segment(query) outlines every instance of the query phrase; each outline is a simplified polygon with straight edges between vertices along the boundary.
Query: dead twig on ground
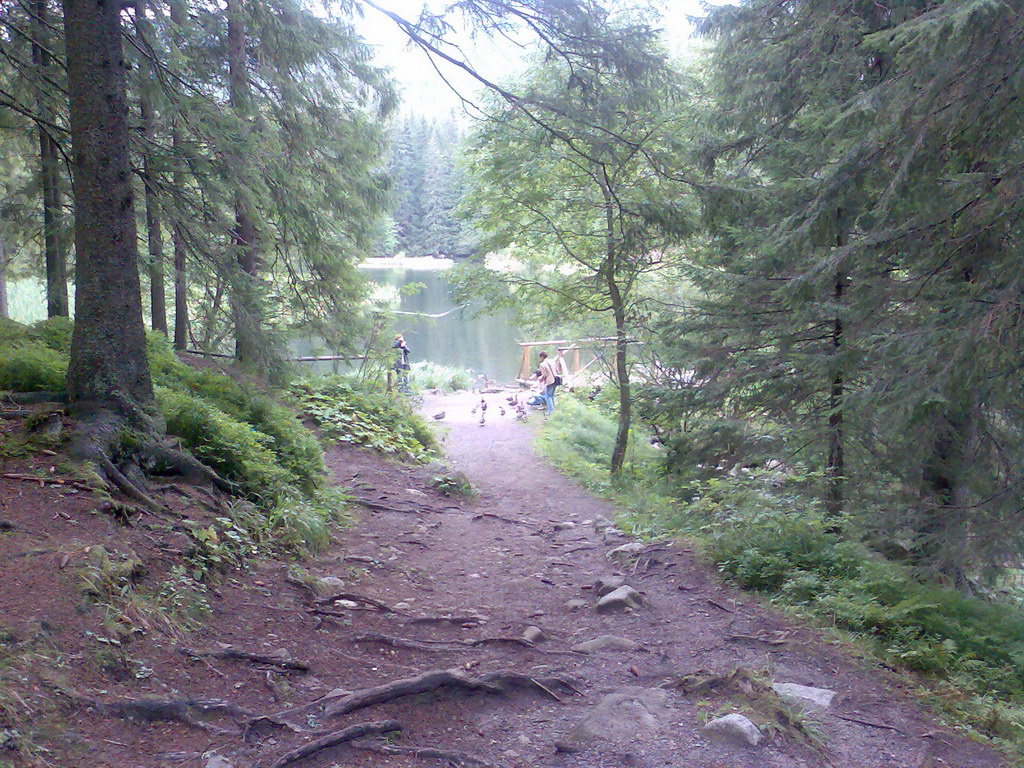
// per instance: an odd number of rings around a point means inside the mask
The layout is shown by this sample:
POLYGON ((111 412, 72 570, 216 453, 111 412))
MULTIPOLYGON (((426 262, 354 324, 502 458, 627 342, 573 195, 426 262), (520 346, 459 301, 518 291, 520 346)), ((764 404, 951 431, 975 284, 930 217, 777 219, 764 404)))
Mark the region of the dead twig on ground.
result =
POLYGON ((360 723, 329 734, 293 750, 283 755, 271 765, 271 768, 282 768, 328 748, 367 736, 387 733, 401 730, 401 724, 393 719, 380 722, 360 723))

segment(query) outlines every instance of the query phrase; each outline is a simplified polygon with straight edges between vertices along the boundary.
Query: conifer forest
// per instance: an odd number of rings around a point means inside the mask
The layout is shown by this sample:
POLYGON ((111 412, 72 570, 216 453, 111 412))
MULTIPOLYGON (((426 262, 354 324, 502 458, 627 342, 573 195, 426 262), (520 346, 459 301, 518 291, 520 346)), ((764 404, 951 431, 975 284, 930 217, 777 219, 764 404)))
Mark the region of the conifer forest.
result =
MULTIPOLYGON (((520 333, 508 346, 532 339, 601 342, 589 373, 558 389, 558 406, 535 437, 544 461, 616 508, 618 527, 643 541, 685 537, 723 579, 914 679, 921 700, 956 731, 994 746, 1006 766, 1024 764, 1024 0, 741 0, 685 5, 666 0, 454 0, 407 13, 388 0, 0 0, 0 468, 0 547, 25 524, 7 513, 18 491, 84 492, 136 537, 183 536, 156 549, 182 554, 184 565, 153 566, 142 537, 125 553, 64 545, 56 532, 38 538, 54 569, 70 574, 79 555, 89 579, 81 604, 106 605, 106 655, 132 680, 129 623, 162 633, 154 614, 176 616, 166 634, 194 664, 202 620, 180 606, 217 594, 257 558, 281 557, 288 590, 303 590, 323 623, 333 600, 382 611, 358 586, 325 588, 297 564, 330 547, 344 507, 361 493, 321 441, 367 446, 424 467, 458 445, 454 400, 428 410, 441 389, 486 391, 491 381, 417 356, 411 386, 394 353, 403 319, 383 304, 360 265, 367 259, 446 261, 453 299, 470 325, 482 314, 506 312, 520 333), (403 106, 402 86, 365 34, 368 20, 387 26, 456 106, 430 115, 403 106), (315 378, 296 364, 295 339, 311 339, 348 373, 315 378), (503 74, 488 66, 488 49, 514 50, 519 63, 503 74), (125 608, 148 568, 166 586, 125 608), (15 310, 29 284, 33 311, 49 319, 29 324, 15 310), (210 518, 178 525, 185 502, 210 518)), ((63 640, 8 630, 21 620, 0 614, 0 767, 102 765, 63 753, 25 721, 117 710, 91 683, 51 676, 35 687, 60 693, 60 705, 16 681, 63 640)), ((222 710, 220 716, 293 738, 306 718, 284 716, 308 697, 276 688, 278 715, 222 710)), ((807 765, 911 766, 909 751, 890 762, 814 762, 830 748, 818 731, 785 717, 773 740, 800 732, 807 765)), ((290 766, 327 747, 310 741, 273 761, 260 752, 222 765, 290 766)), ((492 694, 511 685, 466 669, 438 685, 492 694)), ((137 711, 129 721, 166 720, 216 738, 192 705, 183 716, 137 711)), ((475 496, 460 473, 432 473, 430 494, 475 496)), ((418 766, 426 757, 380 741, 375 765, 418 766)), ((574 682, 526 677, 551 702, 574 697, 574 682)), ((549 765, 541 762, 476 762, 447 756, 450 765, 549 765)), ((990 766, 948 757, 919 765, 990 766)), ((482 435, 499 404, 477 411, 482 435)), ((879 738, 909 729, 870 722, 879 738)), ((363 689, 326 707, 332 718, 363 689)), ((380 567, 375 553, 345 567, 380 567)), ((376 510, 395 512, 393 497, 380 497, 376 510)))

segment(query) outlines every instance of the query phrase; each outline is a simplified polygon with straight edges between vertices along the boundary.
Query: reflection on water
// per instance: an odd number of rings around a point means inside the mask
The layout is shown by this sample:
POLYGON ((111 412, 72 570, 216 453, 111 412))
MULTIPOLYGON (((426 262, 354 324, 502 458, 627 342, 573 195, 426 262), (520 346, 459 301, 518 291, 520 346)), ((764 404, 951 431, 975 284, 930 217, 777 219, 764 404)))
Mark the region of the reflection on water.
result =
MULTIPOLYGON (((521 338, 507 313, 470 318, 468 308, 458 310, 439 318, 429 318, 410 315, 396 315, 395 328, 404 334, 412 353, 411 362, 425 361, 472 370, 476 374, 485 374, 492 379, 507 381, 514 378, 518 370, 521 350, 517 345, 521 338)), ((405 311, 436 315, 455 308, 448 294, 449 289, 445 271, 386 268, 366 270, 370 279, 399 292, 404 286, 417 283, 423 284, 421 290, 410 295, 403 295, 397 308, 405 311)))

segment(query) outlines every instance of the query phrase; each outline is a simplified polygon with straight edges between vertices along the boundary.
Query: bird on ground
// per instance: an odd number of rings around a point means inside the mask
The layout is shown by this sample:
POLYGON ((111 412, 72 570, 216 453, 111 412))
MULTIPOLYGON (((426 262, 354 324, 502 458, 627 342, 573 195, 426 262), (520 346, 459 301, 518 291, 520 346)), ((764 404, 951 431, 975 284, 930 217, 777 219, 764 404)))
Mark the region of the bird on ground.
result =
POLYGON ((479 423, 480 427, 485 425, 485 414, 482 413, 481 416, 479 423))
POLYGON ((477 405, 476 405, 472 408, 471 413, 473 415, 475 415, 477 411, 479 406, 477 405))
POLYGON ((488 407, 486 401, 483 399, 481 399, 480 406, 481 412, 486 413, 488 407))
POLYGON ((433 415, 433 419, 437 420, 441 420, 445 418, 446 414, 444 410, 440 412, 433 415))
POLYGON ((506 414, 505 408, 499 405, 499 413, 501 416, 505 416, 506 414))

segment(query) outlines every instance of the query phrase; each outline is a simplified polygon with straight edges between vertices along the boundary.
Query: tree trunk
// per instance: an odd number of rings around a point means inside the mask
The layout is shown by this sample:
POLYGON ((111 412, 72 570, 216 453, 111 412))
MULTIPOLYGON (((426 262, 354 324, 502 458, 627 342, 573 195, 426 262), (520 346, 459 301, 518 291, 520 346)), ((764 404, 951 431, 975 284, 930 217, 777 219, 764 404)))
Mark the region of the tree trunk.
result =
MULTIPOLYGON (((841 267, 836 273, 833 296, 835 311, 831 336, 831 353, 835 367, 828 400, 828 454, 826 468, 826 491, 825 508, 829 516, 838 517, 843 512, 844 504, 845 457, 844 412, 845 382, 841 357, 844 341, 844 330, 842 311, 847 275, 841 267)), ((835 242, 837 249, 845 244, 845 234, 842 227, 842 209, 837 214, 837 232, 835 242)))
POLYGON ((6 277, 7 261, 5 243, 1 232, 0 235, 0 318, 9 318, 9 311, 7 285, 6 277))
POLYGON ((618 286, 612 276, 609 283, 616 329, 615 361, 619 388, 619 411, 617 431, 610 466, 612 475, 617 474, 623 466, 627 449, 631 425, 631 395, 629 373, 627 362, 627 344, 624 307, 618 286))
MULTIPOLYGON (((259 301, 257 277, 259 267, 257 237, 245 189, 238 188, 235 197, 235 213, 236 225, 232 239, 236 247, 238 271, 233 282, 233 313, 235 325, 235 354, 237 359, 244 362, 255 362, 258 358, 261 345, 261 310, 259 301)), ((246 34, 242 0, 227 0, 228 47, 231 105, 239 121, 247 121, 249 117, 250 87, 246 57, 246 34)), ((239 165, 244 161, 239 157, 239 165)))
POLYGON ((622 468, 627 450, 631 424, 631 398, 629 374, 627 359, 626 317, 624 298, 616 279, 616 269, 617 249, 615 239, 615 213, 612 195, 607 183, 602 183, 606 220, 605 280, 613 313, 616 331, 615 362, 619 393, 619 412, 616 436, 610 463, 610 471, 613 476, 618 474, 622 468))
MULTIPOLYGON (((163 243, 159 203, 150 153, 155 141, 155 125, 151 92, 152 67, 145 54, 141 54, 139 67, 142 81, 140 87, 140 110, 143 133, 148 148, 143 153, 143 171, 146 209, 147 243, 149 256, 148 269, 150 281, 150 303, 152 328, 168 335, 164 278, 163 243)), ((141 42, 151 38, 146 17, 146 0, 136 0, 136 31, 141 42)))
POLYGON ((67 381, 72 403, 80 407, 94 407, 112 412, 134 424, 150 424, 146 411, 152 407, 154 397, 147 357, 141 299, 129 145, 126 92, 126 63, 122 54, 120 14, 121 3, 114 0, 64 0, 70 123, 74 161, 73 170, 76 259, 76 315, 67 381))
MULTIPOLYGON (((67 269, 61 235, 62 202, 59 184, 59 160, 58 147, 47 126, 40 124, 38 128, 40 155, 40 184, 42 192, 44 249, 46 281, 47 309, 48 317, 69 316, 69 305, 67 281, 67 269)), ((48 9, 46 0, 36 0, 32 50, 33 64, 44 72, 51 68, 51 57, 47 50, 48 30, 47 25, 48 9)), ((54 121, 54 113, 41 93, 37 97, 37 108, 41 120, 52 125, 54 121)))
MULTIPOLYGON (((174 256, 174 297, 175 319, 173 347, 178 350, 185 350, 188 344, 189 322, 189 314, 187 298, 187 269, 184 239, 179 214, 176 213, 171 225, 174 256)), ((175 165, 173 177, 174 186, 179 192, 184 189, 186 182, 185 174, 181 169, 183 144, 181 134, 181 115, 176 113, 172 127, 172 142, 175 165)), ((170 7, 170 18, 179 33, 183 32, 187 17, 184 0, 172 0, 170 7)))

